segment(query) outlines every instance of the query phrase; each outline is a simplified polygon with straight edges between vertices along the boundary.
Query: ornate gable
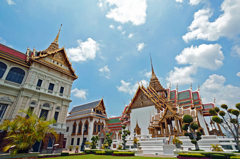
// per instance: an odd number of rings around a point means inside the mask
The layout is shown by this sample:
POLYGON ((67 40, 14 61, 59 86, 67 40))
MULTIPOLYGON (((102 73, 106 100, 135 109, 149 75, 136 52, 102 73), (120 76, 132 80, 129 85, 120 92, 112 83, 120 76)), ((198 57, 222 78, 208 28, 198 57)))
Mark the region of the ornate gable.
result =
POLYGON ((97 110, 98 110, 104 113, 105 114, 106 114, 105 110, 105 106, 103 101, 103 97, 97 106, 96 109, 97 110))

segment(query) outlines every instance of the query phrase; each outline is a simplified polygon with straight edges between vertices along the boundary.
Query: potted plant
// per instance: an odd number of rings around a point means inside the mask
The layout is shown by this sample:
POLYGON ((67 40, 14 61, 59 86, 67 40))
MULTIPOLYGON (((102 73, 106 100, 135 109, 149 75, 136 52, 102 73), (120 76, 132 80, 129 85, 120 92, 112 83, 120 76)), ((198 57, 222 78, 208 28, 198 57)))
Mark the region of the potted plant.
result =
POLYGON ((141 145, 138 141, 137 146, 138 144, 138 149, 142 150, 141 149, 140 145, 141 147, 141 145))
POLYGON ((173 144, 176 144, 174 145, 178 148, 181 148, 182 142, 183 141, 179 140, 179 137, 174 137, 173 142, 172 140, 173 144))
POLYGON ((23 116, 19 116, 17 115, 14 119, 10 120, 4 120, 2 124, 0 126, 0 130, 4 130, 7 131, 7 137, 4 138, 9 140, 8 145, 3 148, 4 152, 9 150, 11 147, 11 153, 14 154, 28 153, 36 141, 40 142, 42 140, 44 141, 46 134, 50 133, 54 135, 55 139, 58 140, 58 136, 56 132, 53 128, 50 127, 50 125, 55 123, 57 122, 53 119, 46 121, 44 117, 40 117, 40 118, 33 113, 31 109, 27 109, 29 110, 20 110, 21 113, 25 113, 27 115, 23 116))
POLYGON ((79 146, 76 146, 75 151, 75 153, 78 153, 79 151, 79 146))
POLYGON ((139 140, 138 141, 137 137, 134 137, 133 142, 134 148, 137 148, 137 144, 139 140))
POLYGON ((215 144, 211 144, 211 149, 210 147, 211 151, 214 151, 223 152, 223 150, 219 144, 213 145, 215 144))
POLYGON ((180 137, 174 137, 173 141, 172 141, 174 145, 175 143, 176 149, 173 150, 174 154, 174 156, 175 158, 178 154, 179 153, 183 150, 179 149, 181 148, 182 142, 179 138, 180 137))
POLYGON ((86 146, 85 149, 91 149, 89 147, 92 143, 88 141, 86 142, 85 143, 86 146))
POLYGON ((69 151, 72 151, 73 146, 69 146, 69 151))

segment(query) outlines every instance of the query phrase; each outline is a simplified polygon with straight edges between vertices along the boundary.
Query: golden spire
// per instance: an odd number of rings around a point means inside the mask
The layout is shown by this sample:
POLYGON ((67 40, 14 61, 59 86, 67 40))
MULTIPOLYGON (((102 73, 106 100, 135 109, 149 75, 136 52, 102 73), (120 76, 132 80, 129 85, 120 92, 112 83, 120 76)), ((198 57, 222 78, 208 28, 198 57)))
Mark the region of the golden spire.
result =
POLYGON ((152 78, 155 77, 156 77, 153 67, 151 55, 151 52, 150 54, 150 58, 152 71, 152 78))
POLYGON ((152 72, 152 76, 150 80, 150 84, 149 85, 154 88, 155 91, 157 92, 161 91, 165 91, 165 90, 161 85, 156 75, 155 74, 153 67, 151 55, 150 53, 150 57, 152 72))
POLYGON ((61 29, 62 23, 59 30, 59 31, 53 43, 57 43, 58 45, 58 40, 61 29))
POLYGON ((61 29, 62 23, 59 30, 59 31, 55 39, 51 44, 46 50, 48 52, 49 51, 53 51, 59 49, 58 41, 59 37, 59 36, 61 29))

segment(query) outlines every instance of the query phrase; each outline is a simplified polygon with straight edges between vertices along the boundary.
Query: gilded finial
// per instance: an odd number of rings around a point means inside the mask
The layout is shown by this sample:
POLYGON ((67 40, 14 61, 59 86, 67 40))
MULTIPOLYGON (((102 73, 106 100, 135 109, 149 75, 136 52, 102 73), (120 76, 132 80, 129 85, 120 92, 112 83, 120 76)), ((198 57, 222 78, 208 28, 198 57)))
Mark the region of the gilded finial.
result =
POLYGON ((57 43, 58 45, 58 40, 61 29, 62 23, 59 30, 59 31, 56 38, 55 37, 54 43, 57 43))
POLYGON ((151 54, 150 52, 150 58, 151 64, 152 74, 152 78, 156 76, 154 72, 152 61, 151 54))
POLYGON ((176 89, 177 91, 178 89, 178 84, 177 82, 176 89))
POLYGON ((171 89, 171 82, 169 85, 169 89, 171 89))
POLYGON ((200 85, 198 85, 198 91, 200 91, 200 85))
POLYGON ((190 88, 192 91, 192 84, 191 82, 190 88))
POLYGON ((214 97, 213 103, 215 104, 215 102, 216 98, 214 97))

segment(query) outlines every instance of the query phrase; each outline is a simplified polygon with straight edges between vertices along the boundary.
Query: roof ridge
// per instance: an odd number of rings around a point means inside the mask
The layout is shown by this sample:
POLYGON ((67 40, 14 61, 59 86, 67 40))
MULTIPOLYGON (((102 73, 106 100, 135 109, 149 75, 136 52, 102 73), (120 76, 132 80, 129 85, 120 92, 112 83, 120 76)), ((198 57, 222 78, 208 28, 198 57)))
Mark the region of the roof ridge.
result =
POLYGON ((2 45, 8 48, 18 52, 24 55, 26 54, 24 53, 19 51, 6 45, 2 43, 0 43, 0 45, 2 45))
POLYGON ((80 106, 91 103, 102 100, 100 99, 98 100, 97 100, 90 102, 86 103, 76 106, 75 106, 72 108, 80 106))

